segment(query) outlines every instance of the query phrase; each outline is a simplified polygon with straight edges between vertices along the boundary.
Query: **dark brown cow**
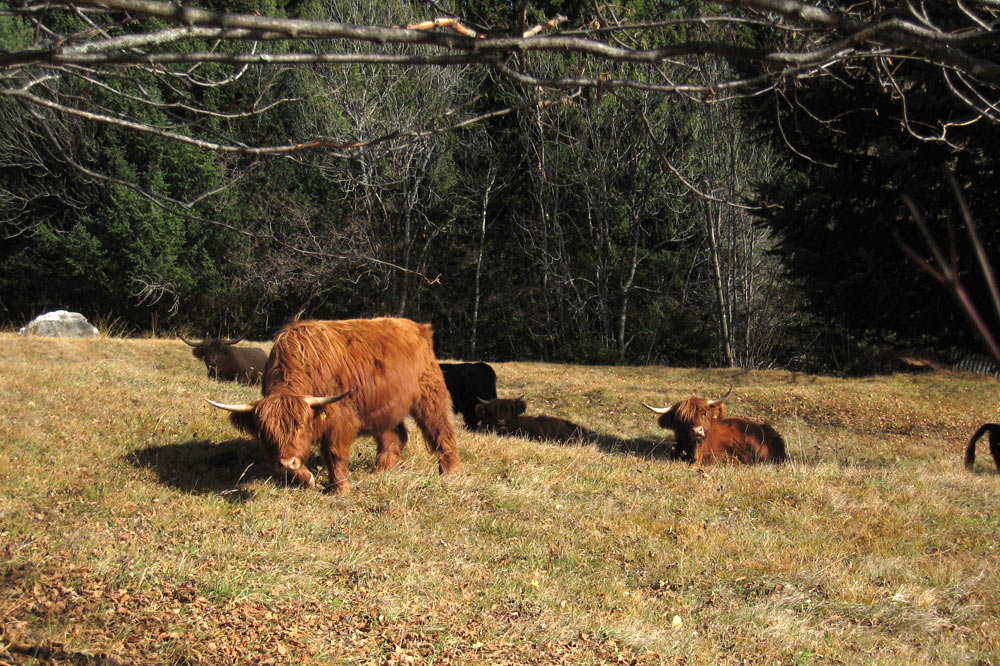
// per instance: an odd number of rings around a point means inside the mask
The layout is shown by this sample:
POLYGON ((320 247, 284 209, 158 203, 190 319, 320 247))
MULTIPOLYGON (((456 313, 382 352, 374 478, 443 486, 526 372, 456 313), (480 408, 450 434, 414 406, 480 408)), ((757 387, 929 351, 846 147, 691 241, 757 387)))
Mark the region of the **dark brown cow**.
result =
POLYGON ((965 450, 964 462, 966 469, 971 470, 973 467, 975 459, 975 448, 978 439, 988 432, 989 451, 996 465, 998 471, 1000 471, 1000 424, 986 423, 981 426, 972 436, 969 441, 965 450))
POLYGON ((695 397, 686 398, 668 408, 657 408, 642 404, 659 416, 658 423, 662 428, 674 430, 677 442, 676 454, 680 457, 701 464, 711 464, 725 462, 749 464, 763 462, 779 463, 786 460, 785 443, 779 434, 767 424, 757 424, 741 418, 725 418, 723 402, 728 393, 723 398, 711 400, 695 397))
POLYGON ((347 492, 350 488, 346 470, 352 441, 360 435, 373 435, 377 444, 376 472, 396 466, 408 437, 402 420, 412 414, 429 448, 437 457, 441 474, 451 473, 458 464, 454 422, 448 393, 433 351, 431 327, 407 319, 379 318, 336 321, 294 321, 282 329, 275 339, 264 374, 261 400, 249 404, 229 405, 209 401, 215 406, 232 412, 229 419, 238 430, 258 437, 276 472, 291 475, 302 485, 315 486, 314 474, 307 468, 312 443, 320 441, 333 492, 347 492))
POLYGON ((532 416, 523 416, 527 404, 522 398, 512 399, 497 398, 489 401, 481 400, 475 410, 477 416, 485 427, 502 435, 519 436, 537 440, 551 440, 564 442, 583 439, 592 435, 584 428, 565 419, 546 415, 532 416))
POLYGON ((227 381, 234 381, 252 385, 260 383, 267 358, 267 353, 260 349, 252 347, 236 348, 235 344, 242 340, 242 336, 229 339, 207 338, 201 342, 193 342, 180 335, 180 339, 193 348, 192 353, 194 357, 204 362, 210 378, 227 381))

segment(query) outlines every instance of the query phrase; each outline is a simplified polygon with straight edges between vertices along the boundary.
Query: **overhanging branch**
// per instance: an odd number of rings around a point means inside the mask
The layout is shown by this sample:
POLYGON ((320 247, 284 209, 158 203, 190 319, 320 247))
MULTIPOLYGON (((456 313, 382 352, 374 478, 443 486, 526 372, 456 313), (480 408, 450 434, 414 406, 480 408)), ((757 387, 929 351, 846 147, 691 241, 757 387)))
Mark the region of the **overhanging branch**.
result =
MULTIPOLYGON (((313 62, 362 62, 384 64, 464 64, 496 62, 484 56, 533 52, 574 53, 601 60, 652 65, 687 56, 705 56, 766 63, 779 67, 818 67, 834 58, 863 57, 874 50, 890 49, 908 55, 916 54, 936 65, 954 69, 981 81, 1000 85, 1000 62, 963 48, 1000 46, 996 17, 991 23, 979 18, 951 31, 931 28, 916 21, 895 17, 866 21, 848 12, 834 12, 816 5, 790 0, 725 0, 722 4, 741 10, 781 17, 783 23, 819 34, 825 30, 831 38, 798 51, 764 50, 723 41, 694 40, 641 49, 612 45, 589 34, 537 34, 561 23, 560 17, 515 35, 483 35, 455 28, 461 23, 432 21, 410 27, 361 25, 212 11, 152 0, 81 0, 72 6, 158 18, 182 25, 178 28, 98 40, 84 44, 56 44, 49 48, 0 54, 0 67, 42 62, 85 64, 173 63, 198 61, 270 64, 313 62), (321 40, 313 53, 244 55, 209 53, 142 53, 134 49, 208 37, 223 40, 321 40), (329 39, 386 46, 429 47, 453 52, 451 58, 437 59, 441 55, 355 54, 336 53, 323 46, 329 39)), ((982 2, 995 15, 996 7, 982 2)))

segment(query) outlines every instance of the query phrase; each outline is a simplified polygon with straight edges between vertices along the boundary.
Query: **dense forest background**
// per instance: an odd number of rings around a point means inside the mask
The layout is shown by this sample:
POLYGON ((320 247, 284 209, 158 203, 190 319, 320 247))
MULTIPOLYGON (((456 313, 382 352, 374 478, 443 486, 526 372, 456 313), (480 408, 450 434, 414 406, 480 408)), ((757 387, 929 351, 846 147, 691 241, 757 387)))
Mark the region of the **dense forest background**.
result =
MULTIPOLYGON (((110 116, 253 146, 326 138, 326 148, 278 154, 215 150, 0 97, 0 324, 16 327, 48 309, 71 309, 140 333, 239 334, 266 340, 296 312, 323 319, 395 314, 434 324, 439 355, 450 358, 790 368, 843 373, 878 371, 905 349, 945 357, 982 350, 949 294, 903 253, 901 243, 928 252, 901 197, 909 193, 942 244, 961 223, 948 172, 960 183, 988 254, 1000 248, 993 216, 999 187, 997 125, 986 122, 941 124, 965 111, 936 69, 916 61, 897 64, 908 84, 905 97, 890 91, 874 60, 838 67, 834 76, 802 77, 761 94, 705 98, 631 88, 547 91, 513 82, 486 68, 313 64, 294 66, 184 65, 161 77, 151 68, 122 67, 96 81, 88 69, 61 69, 37 86, 110 116)), ((381 0, 245 1, 216 9, 363 24, 404 25, 440 14, 441 5, 381 0)), ((627 63, 599 63, 609 75, 699 83, 708 75, 755 76, 754 65, 707 58, 696 67, 680 63, 648 71, 627 63)), ((89 28, 80 17, 53 9, 49 16, 0 15, 0 41, 6 51, 29 49, 48 38, 38 27, 48 21, 71 33, 89 28)), ((677 23, 676 39, 730 39, 761 46, 798 37, 730 23, 677 23)), ((632 24, 698 13, 700 4, 635 2, 615 6, 632 24)), ((558 0, 529 7, 539 22, 560 11, 568 28, 592 21, 592 4, 558 0)), ((599 67, 580 58, 532 53, 534 68, 565 78, 599 67)), ((515 6, 462 2, 460 14, 477 26, 506 25, 515 6)), ((986 304, 965 234, 956 233, 954 250, 974 302, 986 304)), ((7 71, 5 86, 21 85, 23 72, 7 71)))

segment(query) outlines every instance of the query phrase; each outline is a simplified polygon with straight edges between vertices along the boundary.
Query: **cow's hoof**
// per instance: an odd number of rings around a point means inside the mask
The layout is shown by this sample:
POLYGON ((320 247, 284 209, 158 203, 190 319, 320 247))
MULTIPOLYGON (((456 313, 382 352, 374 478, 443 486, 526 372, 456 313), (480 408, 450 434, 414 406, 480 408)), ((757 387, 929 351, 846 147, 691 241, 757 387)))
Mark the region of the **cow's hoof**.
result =
POLYGON ((351 491, 351 486, 347 481, 340 483, 334 483, 326 487, 324 491, 326 494, 335 495, 348 495, 351 491))

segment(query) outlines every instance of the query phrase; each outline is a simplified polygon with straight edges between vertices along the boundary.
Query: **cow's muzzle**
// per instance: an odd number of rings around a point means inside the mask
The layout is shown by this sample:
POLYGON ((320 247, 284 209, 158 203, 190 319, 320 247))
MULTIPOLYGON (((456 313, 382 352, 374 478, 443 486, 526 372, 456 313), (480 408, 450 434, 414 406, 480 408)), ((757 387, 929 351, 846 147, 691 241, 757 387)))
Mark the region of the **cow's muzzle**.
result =
POLYGON ((278 472, 292 475, 297 482, 310 488, 315 487, 315 478, 313 474, 302 462, 300 458, 296 457, 278 459, 279 463, 276 467, 278 472))

